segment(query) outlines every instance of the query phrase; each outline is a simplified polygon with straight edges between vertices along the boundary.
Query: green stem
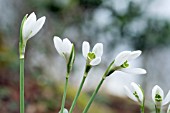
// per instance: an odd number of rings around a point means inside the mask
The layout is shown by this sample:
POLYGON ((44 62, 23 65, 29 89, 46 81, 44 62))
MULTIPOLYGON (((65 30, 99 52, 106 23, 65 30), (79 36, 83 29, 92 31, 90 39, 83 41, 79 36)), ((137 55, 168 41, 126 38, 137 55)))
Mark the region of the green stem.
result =
POLYGON ((103 77, 98 85, 96 89, 93 93, 90 99, 83 112, 83 113, 87 113, 87 112, 89 109, 94 99, 100 88, 102 84, 105 79, 105 77, 103 77))
POLYGON ((24 113, 24 58, 23 58, 21 59, 20 60, 20 113, 24 113))
POLYGON ((72 113, 76 103, 81 91, 86 78, 87 74, 88 73, 84 73, 84 75, 79 88, 73 101, 71 107, 69 111, 69 113, 72 113))
POLYGON ((144 104, 142 105, 140 111, 141 109, 141 113, 144 113, 144 104))
POLYGON ((155 105, 155 107, 156 113, 160 113, 161 111, 162 110, 155 105))
POLYGON ((62 100, 61 111, 60 113, 63 113, 65 104, 66 96, 67 92, 68 84, 69 73, 67 73, 66 78, 64 89, 64 91, 62 100))

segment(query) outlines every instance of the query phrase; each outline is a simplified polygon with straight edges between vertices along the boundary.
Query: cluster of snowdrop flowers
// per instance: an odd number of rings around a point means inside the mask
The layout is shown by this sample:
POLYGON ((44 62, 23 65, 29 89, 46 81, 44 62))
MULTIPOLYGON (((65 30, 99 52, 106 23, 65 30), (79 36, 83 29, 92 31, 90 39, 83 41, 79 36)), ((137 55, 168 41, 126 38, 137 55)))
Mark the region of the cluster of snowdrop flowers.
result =
MULTIPOLYGON (((92 67, 100 64, 101 62, 101 58, 103 54, 103 44, 101 43, 97 43, 93 48, 91 52, 90 50, 90 46, 89 42, 85 41, 83 42, 82 47, 82 53, 86 60, 85 76, 83 78, 77 93, 71 107, 71 110, 68 111, 66 108, 64 108, 67 90, 68 82, 68 77, 73 66, 73 65, 75 58, 75 50, 74 45, 70 40, 66 38, 62 40, 58 37, 54 35, 53 42, 54 40, 54 45, 57 51, 61 56, 65 58, 67 65, 67 74, 66 79, 63 96, 62 102, 61 109, 58 113, 72 113, 74 107, 82 89, 87 74, 91 68, 92 67)), ((20 32, 20 40, 19 44, 20 58, 20 93, 20 101, 20 109, 22 113, 24 112, 24 81, 24 57, 26 44, 29 39, 38 33, 45 23, 46 17, 44 16, 38 19, 37 18, 34 12, 29 15, 27 13, 24 18, 21 25, 20 32)), ((143 53, 139 50, 135 50, 137 51, 124 51, 118 54, 109 66, 103 76, 96 89, 92 95, 90 99, 83 112, 83 113, 87 113, 89 108, 100 88, 105 78, 111 74, 116 71, 121 71, 130 74, 146 74, 146 70, 141 68, 132 68, 129 63, 131 61, 137 58, 143 53)), ((145 97, 144 92, 142 88, 139 84, 132 82, 131 85, 133 89, 134 90, 130 90, 127 86, 124 87, 126 91, 127 96, 139 104, 141 108, 141 113, 144 113, 144 109, 145 97)), ((161 107, 169 103, 170 101, 170 90, 164 99, 164 93, 162 89, 157 85, 155 85, 152 90, 152 98, 155 105, 156 113, 160 113, 161 111, 161 107)), ((170 104, 167 110, 167 113, 170 113, 170 104)))
MULTIPOLYGON (((162 89, 157 85, 155 85, 152 90, 152 99, 155 105, 155 107, 156 113, 160 113, 161 111, 161 107, 169 103, 170 101, 170 89, 169 91, 165 98, 164 97, 164 93, 162 89)), ((133 88, 133 91, 132 91, 126 86, 124 86, 124 87, 126 91, 126 93, 128 97, 136 102, 138 102, 141 106, 141 110, 142 108, 144 109, 144 105, 145 99, 144 92, 140 85, 137 84, 133 82, 131 84, 133 88)), ((170 104, 167 110, 167 113, 170 113, 170 104)), ((144 110, 142 111, 144 112, 144 110)))

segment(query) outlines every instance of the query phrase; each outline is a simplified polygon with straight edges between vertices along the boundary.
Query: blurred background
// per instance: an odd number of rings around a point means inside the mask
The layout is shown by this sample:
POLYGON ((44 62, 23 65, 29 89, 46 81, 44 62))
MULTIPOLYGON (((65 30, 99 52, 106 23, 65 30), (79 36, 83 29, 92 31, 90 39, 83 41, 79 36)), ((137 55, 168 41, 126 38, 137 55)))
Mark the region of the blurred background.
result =
MULTIPOLYGON (((26 113, 58 113, 60 107, 65 79, 66 67, 65 61, 57 52, 54 47, 53 40, 54 35, 64 38, 68 38, 75 44, 76 54, 75 64, 70 77, 66 103, 66 108, 70 108, 73 99, 82 78, 85 64, 85 60, 82 54, 81 48, 83 41, 88 41, 91 45, 91 49, 96 43, 100 42, 104 44, 104 53, 102 57, 102 61, 100 65, 93 68, 90 72, 84 85, 83 90, 75 108, 74 113, 81 113, 89 99, 90 96, 96 87, 108 65, 115 57, 120 52, 126 50, 143 50, 141 57, 130 63, 135 67, 141 67, 147 70, 147 75, 130 75, 119 72, 114 73, 106 79, 88 113, 139 113, 139 106, 131 100, 126 97, 123 87, 125 85, 131 88, 130 83, 133 81, 141 85, 145 91, 146 97, 146 113, 151 113, 154 109, 154 105, 151 99, 151 91, 154 85, 158 84, 163 89, 166 94, 170 88, 169 79, 170 81, 170 6, 170 0, 0 0, 0 113, 19 113, 19 63, 18 50, 19 30, 21 22, 25 14, 35 12, 38 18, 42 16, 46 16, 46 21, 41 31, 35 36, 28 41, 26 50, 25 67, 25 97, 26 113)), ((163 108, 166 110, 167 106, 163 108)))

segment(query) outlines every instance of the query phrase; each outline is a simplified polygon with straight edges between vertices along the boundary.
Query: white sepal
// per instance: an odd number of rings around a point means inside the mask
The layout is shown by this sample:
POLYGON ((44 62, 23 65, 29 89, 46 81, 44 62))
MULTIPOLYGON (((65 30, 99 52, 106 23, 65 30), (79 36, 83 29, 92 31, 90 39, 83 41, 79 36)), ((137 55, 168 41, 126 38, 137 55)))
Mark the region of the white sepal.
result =
POLYGON ((84 41, 82 45, 82 52, 84 57, 87 58, 87 56, 90 50, 90 46, 89 42, 85 41, 84 41))
POLYGON ((134 51, 132 51, 129 56, 127 60, 130 61, 135 59, 141 55, 142 51, 138 50, 134 51))
POLYGON ((93 47, 92 52, 94 52, 96 56, 97 57, 101 57, 103 53, 103 44, 102 43, 98 43, 93 47))
POLYGON ((162 103, 162 105, 165 105, 169 103, 170 101, 170 91, 169 89, 168 93, 162 103))
POLYGON ((129 74, 146 74, 146 70, 141 68, 122 68, 118 70, 129 74))
POLYGON ((124 51, 120 53, 116 56, 114 64, 116 66, 120 66, 126 61, 127 61, 128 58, 131 52, 129 51, 124 51))

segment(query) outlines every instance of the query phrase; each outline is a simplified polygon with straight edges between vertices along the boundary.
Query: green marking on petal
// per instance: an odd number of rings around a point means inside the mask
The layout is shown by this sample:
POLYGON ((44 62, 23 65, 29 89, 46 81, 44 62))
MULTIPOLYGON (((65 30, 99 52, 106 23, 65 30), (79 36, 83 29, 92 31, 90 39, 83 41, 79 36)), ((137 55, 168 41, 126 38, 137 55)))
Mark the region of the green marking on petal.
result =
POLYGON ((120 66, 123 68, 127 68, 129 66, 128 61, 126 61, 120 66))
POLYGON ((155 97, 155 101, 160 102, 162 101, 162 97, 158 94, 156 94, 155 97))
POLYGON ((88 55, 88 59, 91 60, 95 59, 96 57, 95 53, 91 52, 89 52, 88 55))

